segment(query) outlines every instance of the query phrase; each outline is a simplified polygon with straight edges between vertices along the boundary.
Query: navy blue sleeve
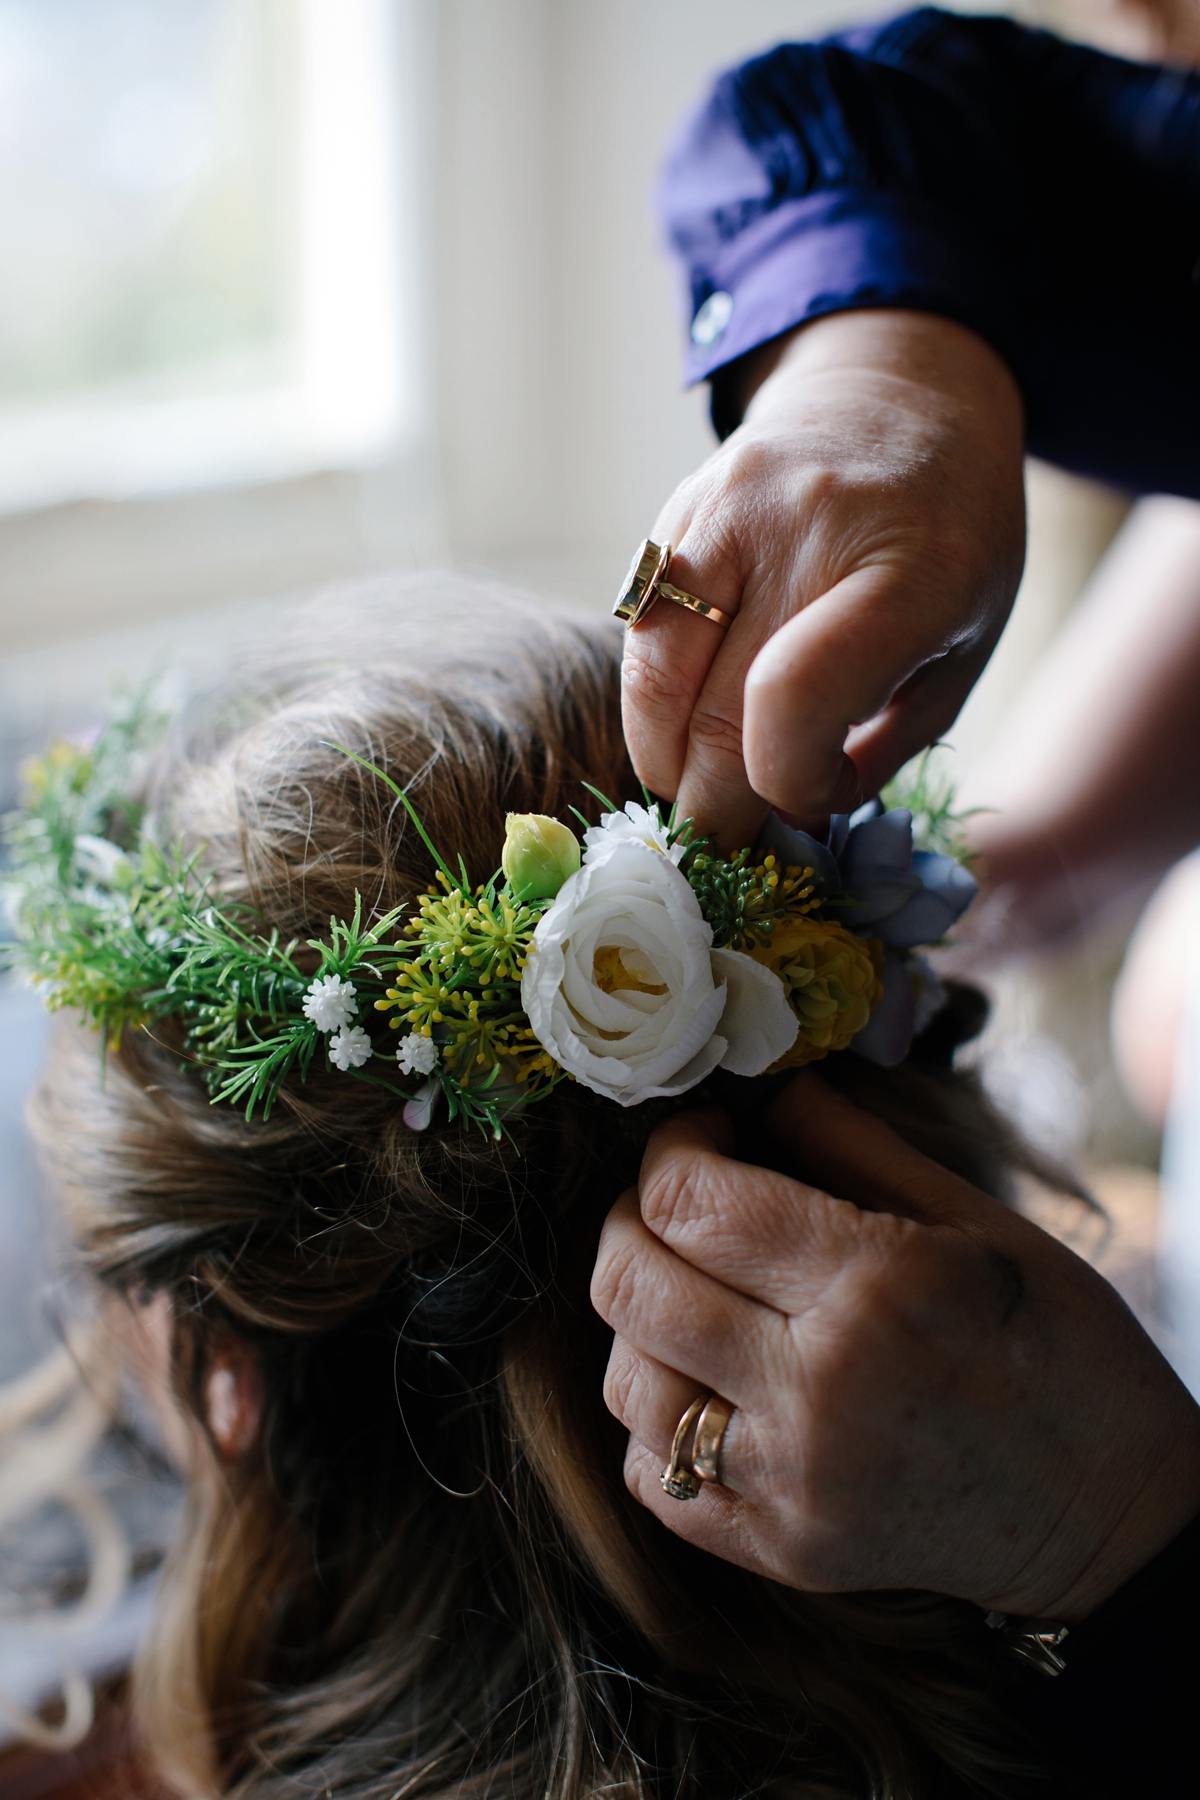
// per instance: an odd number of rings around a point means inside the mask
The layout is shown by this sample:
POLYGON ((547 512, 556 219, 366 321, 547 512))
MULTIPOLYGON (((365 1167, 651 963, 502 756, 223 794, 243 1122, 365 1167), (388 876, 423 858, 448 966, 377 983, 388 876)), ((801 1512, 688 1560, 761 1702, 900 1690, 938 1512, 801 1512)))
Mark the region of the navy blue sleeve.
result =
POLYGON ((1128 488, 1200 496, 1200 76, 1122 61, 1001 19, 964 17, 926 9, 812 44, 783 46, 721 77, 679 136, 665 172, 663 207, 669 237, 686 270, 690 302, 689 380, 715 379, 747 352, 803 321, 846 308, 884 306, 924 309, 960 320, 988 339, 1011 365, 1025 397, 1028 450, 1063 466, 1128 488))

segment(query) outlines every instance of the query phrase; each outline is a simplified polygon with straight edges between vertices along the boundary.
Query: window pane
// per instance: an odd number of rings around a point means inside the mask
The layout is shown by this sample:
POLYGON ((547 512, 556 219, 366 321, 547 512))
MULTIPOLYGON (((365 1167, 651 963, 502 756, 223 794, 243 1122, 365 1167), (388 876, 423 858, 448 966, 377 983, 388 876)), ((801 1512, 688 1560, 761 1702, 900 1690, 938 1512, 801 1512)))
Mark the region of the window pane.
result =
POLYGON ((0 406, 26 406, 102 389, 145 400, 275 387, 294 379, 295 324, 288 276, 295 262, 297 136, 295 9, 284 0, 0 0, 0 406))

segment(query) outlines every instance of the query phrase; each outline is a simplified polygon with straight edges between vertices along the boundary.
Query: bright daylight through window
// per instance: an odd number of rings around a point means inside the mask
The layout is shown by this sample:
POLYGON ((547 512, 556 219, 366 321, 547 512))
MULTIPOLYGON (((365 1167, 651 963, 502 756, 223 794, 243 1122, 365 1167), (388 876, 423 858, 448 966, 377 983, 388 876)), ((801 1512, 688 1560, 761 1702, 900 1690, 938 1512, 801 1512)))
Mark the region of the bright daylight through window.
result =
POLYGON ((396 442, 407 421, 397 354, 400 256, 388 0, 0 0, 0 511, 84 496, 117 497, 181 486, 267 479, 368 459, 396 442))

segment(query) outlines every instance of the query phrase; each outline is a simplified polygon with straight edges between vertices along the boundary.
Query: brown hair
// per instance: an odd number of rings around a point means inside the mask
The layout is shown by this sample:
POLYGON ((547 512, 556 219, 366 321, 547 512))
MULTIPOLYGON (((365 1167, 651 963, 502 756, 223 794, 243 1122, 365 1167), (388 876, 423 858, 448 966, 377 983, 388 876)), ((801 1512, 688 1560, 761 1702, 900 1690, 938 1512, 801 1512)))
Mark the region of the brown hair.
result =
MULTIPOLYGON (((982 1632, 974 1608, 928 1596, 806 1597, 714 1560, 673 1538, 625 1492, 622 1434, 600 1399, 609 1336, 587 1303, 588 1279, 602 1217, 635 1170, 649 1122, 568 1087, 516 1124, 505 1143, 443 1120, 421 1135, 406 1129, 390 1095, 332 1072, 289 1087, 268 1123, 214 1106, 167 1028, 128 1035, 101 1086, 94 1037, 62 1033, 36 1112, 81 1246, 98 1279, 134 1299, 166 1293, 173 1313, 175 1382, 203 1443, 190 1474, 188 1511, 138 1678, 142 1730, 181 1788, 271 1799, 301 1793, 370 1800, 503 1794, 517 1800, 579 1800, 592 1795, 934 1795, 954 1770, 971 1791, 1002 1791, 982 1632), (256 1346, 265 1390, 262 1430, 250 1455, 224 1463, 204 1436, 203 1377, 231 1332, 256 1346)), ((329 744, 347 745, 406 785, 433 838, 485 875, 498 865, 505 811, 595 811, 585 780, 620 801, 637 792, 618 724, 619 640, 605 624, 443 578, 323 602, 296 633, 291 660, 194 713, 154 779, 160 831, 198 850, 217 885, 290 939, 316 937, 361 894, 370 914, 407 902, 431 880, 428 856, 392 794, 329 744)), ((945 1067, 876 1072, 852 1056, 830 1060, 830 1078, 960 1172, 998 1192, 1015 1151, 967 1081, 954 1075, 945 1067)), ((739 1084, 741 1131, 753 1148, 754 1084, 739 1084)))

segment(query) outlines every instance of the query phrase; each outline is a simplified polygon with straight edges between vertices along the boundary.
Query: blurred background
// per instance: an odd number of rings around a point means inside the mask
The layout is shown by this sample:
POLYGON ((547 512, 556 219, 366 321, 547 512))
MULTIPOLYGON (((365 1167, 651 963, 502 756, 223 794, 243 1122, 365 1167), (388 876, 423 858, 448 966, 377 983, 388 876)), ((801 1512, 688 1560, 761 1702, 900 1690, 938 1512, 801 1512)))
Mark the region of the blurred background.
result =
MULTIPOLYGON (((659 245, 651 194, 667 135, 713 71, 784 38, 811 36, 886 9, 850 0, 340 0, 0 0, 0 809, 13 804, 20 761, 52 734, 93 724, 113 684, 167 669, 207 676, 250 634, 286 633, 293 596, 346 575, 443 563, 493 573, 582 606, 608 608, 633 549, 670 491, 712 448, 704 391, 680 391, 681 295, 659 245)), ((1003 973, 983 1054, 986 1079, 1039 1143, 1090 1166, 1117 1211, 1152 1197, 1158 1138, 1125 1097, 1107 1051, 1109 995, 1136 907, 1126 904, 1062 951, 1003 973)), ((968 800, 1003 805, 1017 745, 1037 758, 1037 670, 1131 510, 1128 497, 1031 466, 1029 569, 1007 637, 954 735, 957 774, 968 800)), ((53 1272, 20 1114, 44 1028, 33 996, 0 987, 0 1382, 29 1370, 56 1343, 53 1272)), ((137 1628, 137 1609, 69 1653, 0 1608, 0 1736, 57 1690, 72 1655, 94 1675, 122 1668, 137 1628)), ((108 1437, 101 1472, 130 1555, 149 1571, 168 1530, 175 1493, 163 1468, 137 1471, 108 1437)), ((1020 15, 1138 56, 1156 50, 1137 8, 1063 0, 1020 15)), ((63 1785, 14 1752, 0 1766, 0 1790, 12 1800, 63 1785)), ((45 1555, 84 1565, 95 1546, 69 1506, 45 1555)), ((1131 1226, 1121 1267, 1147 1307, 1149 1238, 1131 1226)), ((0 1535, 30 1512, 0 1484, 0 1535)), ((34 1557, 25 1537, 0 1555, 0 1577, 34 1557)), ((28 1406, 0 1416, 0 1437, 37 1419, 28 1406)))

